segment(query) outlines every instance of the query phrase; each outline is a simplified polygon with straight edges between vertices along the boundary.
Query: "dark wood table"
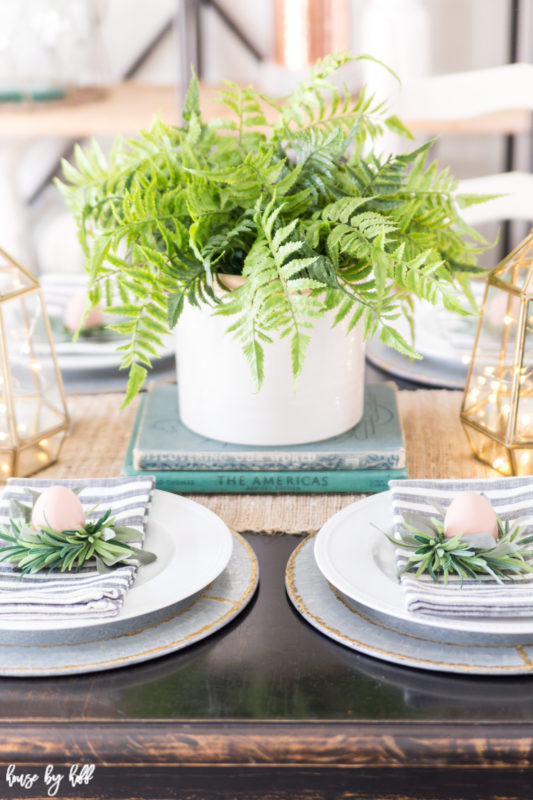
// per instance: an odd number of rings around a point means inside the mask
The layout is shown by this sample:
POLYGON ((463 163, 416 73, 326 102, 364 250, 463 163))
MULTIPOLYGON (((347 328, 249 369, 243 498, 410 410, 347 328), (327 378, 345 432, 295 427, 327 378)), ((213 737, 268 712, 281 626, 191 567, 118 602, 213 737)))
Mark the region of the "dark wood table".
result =
POLYGON ((64 776, 55 797, 95 798, 178 798, 214 800, 349 798, 500 799, 533 797, 533 678, 484 678, 443 675, 397 667, 350 651, 317 633, 294 611, 284 592, 284 565, 300 536, 248 536, 259 557, 261 574, 259 592, 246 611, 229 626, 197 646, 142 665, 80 677, 39 679, 0 679, 0 798, 46 797, 45 769, 64 776), (90 783, 71 788, 67 782, 70 765, 95 764, 90 783), (31 790, 8 784, 5 771, 13 763, 16 776, 25 773, 38 776, 31 790))

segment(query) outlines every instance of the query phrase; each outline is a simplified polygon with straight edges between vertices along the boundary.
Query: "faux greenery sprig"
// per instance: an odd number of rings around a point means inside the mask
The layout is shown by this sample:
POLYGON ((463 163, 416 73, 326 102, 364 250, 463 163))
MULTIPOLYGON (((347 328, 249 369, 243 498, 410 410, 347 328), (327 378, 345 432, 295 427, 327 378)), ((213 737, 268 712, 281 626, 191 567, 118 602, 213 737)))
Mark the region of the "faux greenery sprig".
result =
POLYGON ((533 550, 526 547, 533 542, 533 535, 524 535, 526 526, 518 524, 511 525, 508 519, 504 521, 497 515, 498 531, 497 541, 489 532, 465 535, 461 534, 448 538, 444 535, 444 523, 445 509, 435 505, 436 510, 441 514, 441 518, 433 517, 429 518, 413 513, 404 514, 399 539, 386 535, 395 546, 408 551, 414 551, 399 574, 414 569, 416 578, 427 572, 436 582, 443 576, 445 586, 451 574, 459 575, 461 588, 466 577, 478 580, 484 575, 489 575, 498 582, 525 573, 533 573, 533 566, 526 559, 533 555, 533 550))
POLYGON ((97 571, 104 572, 121 565, 139 562, 145 565, 157 559, 154 554, 129 543, 138 540, 140 535, 137 529, 125 526, 117 526, 109 509, 95 521, 86 523, 76 529, 59 531, 45 525, 40 526, 36 531, 30 523, 31 509, 19 502, 13 500, 11 511, 23 515, 18 520, 10 518, 10 528, 0 525, 0 540, 7 543, 0 547, 0 561, 8 561, 21 571, 21 575, 43 571, 78 571, 92 559, 96 561, 97 571))
POLYGON ((290 337, 293 375, 300 375, 314 319, 334 309, 336 323, 345 319, 350 329, 362 320, 365 338, 378 332, 382 342, 416 358, 417 354, 395 326, 399 315, 412 320, 412 296, 466 314, 456 288, 468 294, 467 275, 477 272, 476 254, 486 246, 485 240, 462 220, 459 209, 486 198, 456 194, 456 181, 427 160, 431 142, 401 155, 380 154, 375 144, 385 130, 413 138, 385 103, 362 89, 355 100, 336 80, 336 72, 353 57, 339 52, 321 59, 288 98, 279 101, 229 82, 218 98, 231 118, 207 122, 202 117, 197 79, 193 78, 186 96, 182 126, 169 126, 158 120, 137 139, 118 140, 107 159, 97 145, 75 149, 74 164, 63 161, 64 181, 58 184, 75 218, 89 273, 90 300, 122 318, 112 328, 125 336, 122 365, 130 374, 125 404, 137 393, 164 334, 174 327, 186 302, 211 304, 219 313, 233 316, 232 332, 241 344, 258 387, 263 379, 264 346, 275 336, 290 337), (220 274, 243 275, 247 282, 224 299, 216 291, 220 274))

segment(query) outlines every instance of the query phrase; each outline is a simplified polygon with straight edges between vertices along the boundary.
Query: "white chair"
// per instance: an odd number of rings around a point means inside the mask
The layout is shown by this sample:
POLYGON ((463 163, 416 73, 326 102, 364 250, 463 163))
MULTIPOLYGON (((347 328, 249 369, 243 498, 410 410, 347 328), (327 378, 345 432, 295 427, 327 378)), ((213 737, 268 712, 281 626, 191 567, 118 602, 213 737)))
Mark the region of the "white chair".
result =
POLYGON ((518 63, 464 72, 439 75, 410 81, 397 88, 392 100, 392 106, 395 112, 416 130, 438 133, 448 132, 469 133, 497 132, 514 133, 527 131, 530 127, 530 113, 533 109, 533 64, 518 63))
MULTIPOLYGON (((480 138, 488 134, 499 134, 512 137, 518 134, 531 134, 533 103, 533 64, 513 63, 484 69, 433 76, 407 82, 396 90, 392 99, 392 109, 415 133, 426 137, 446 135, 467 135, 480 138)), ((476 176, 460 182, 459 192, 479 194, 497 194, 502 196, 488 202, 465 209, 462 214, 471 225, 485 225, 484 231, 490 240, 496 235, 495 226, 484 223, 505 222, 501 235, 500 257, 512 249, 509 221, 520 220, 533 222, 533 175, 514 170, 512 147, 508 147, 502 173, 476 176)))
POLYGON ((458 193, 473 194, 495 194, 500 196, 482 203, 471 206, 462 210, 462 215, 467 222, 474 226, 490 221, 511 220, 525 220, 529 222, 533 220, 533 174, 517 171, 513 171, 462 180, 459 182, 458 193))

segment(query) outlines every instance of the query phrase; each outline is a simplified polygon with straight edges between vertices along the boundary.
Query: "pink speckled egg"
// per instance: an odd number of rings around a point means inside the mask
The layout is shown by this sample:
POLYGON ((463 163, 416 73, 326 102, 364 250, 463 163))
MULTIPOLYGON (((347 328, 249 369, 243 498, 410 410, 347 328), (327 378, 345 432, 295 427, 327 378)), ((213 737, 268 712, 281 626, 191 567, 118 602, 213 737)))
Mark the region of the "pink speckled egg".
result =
MULTIPOLYGON (((74 332, 77 330, 83 317, 87 302, 87 297, 85 293, 81 292, 70 297, 65 306, 64 319, 65 326, 69 331, 74 332)), ((83 322, 82 330, 86 330, 97 327, 103 326, 105 322, 104 316, 100 308, 96 306, 89 311, 83 322)))
POLYGON ((85 525, 85 514, 81 503, 77 495, 67 487, 60 485, 55 485, 45 489, 34 504, 32 515, 32 527, 36 530, 42 526, 47 526, 59 531, 76 529, 79 525, 85 525))
POLYGON ((488 532, 496 540, 498 536, 498 527, 497 518, 495 513, 486 497, 475 492, 466 492, 455 497, 447 510, 444 521, 444 532, 447 539, 459 534, 467 535, 488 532))

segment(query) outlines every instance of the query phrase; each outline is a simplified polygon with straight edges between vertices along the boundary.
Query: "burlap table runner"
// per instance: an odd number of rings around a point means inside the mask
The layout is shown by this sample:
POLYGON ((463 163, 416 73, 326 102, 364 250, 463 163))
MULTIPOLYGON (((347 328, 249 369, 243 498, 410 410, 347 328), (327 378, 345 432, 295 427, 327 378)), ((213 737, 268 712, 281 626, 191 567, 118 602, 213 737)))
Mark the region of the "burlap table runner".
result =
MULTIPOLYGON (((459 420, 460 392, 439 390, 399 391, 399 406, 406 442, 409 476, 413 478, 495 477, 494 471, 474 459, 459 420)), ((40 473, 38 477, 97 477, 118 475, 125 455, 138 402, 125 409, 120 409, 123 394, 71 396, 69 402, 73 412, 73 424, 71 433, 65 442, 58 462, 40 473)), ((194 499, 209 507, 237 531, 249 531, 298 533, 315 531, 334 513, 359 497, 354 494, 315 495, 193 495, 194 499)))

